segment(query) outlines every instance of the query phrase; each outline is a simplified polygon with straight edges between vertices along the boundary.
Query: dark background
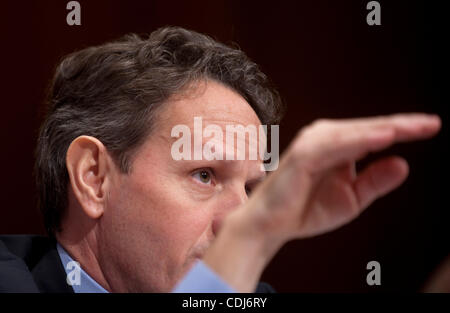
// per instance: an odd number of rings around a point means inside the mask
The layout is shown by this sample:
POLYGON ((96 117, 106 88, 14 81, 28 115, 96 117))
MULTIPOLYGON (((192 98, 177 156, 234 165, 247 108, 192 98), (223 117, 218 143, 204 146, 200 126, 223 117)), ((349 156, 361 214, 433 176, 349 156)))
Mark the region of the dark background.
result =
POLYGON ((447 199, 448 159, 446 148, 448 144, 448 98, 444 91, 447 76, 443 69, 445 41, 449 38, 444 28, 446 9, 430 1, 380 1, 382 26, 367 26, 366 21, 366 1, 159 1, 81 1, 81 26, 67 26, 66 21, 66 1, 8 1, 0 2, 2 110, 0 139, 1 145, 0 163, 2 167, 0 233, 45 233, 36 206, 36 196, 32 173, 34 148, 38 128, 43 116, 43 98, 54 68, 63 55, 88 46, 102 43, 130 32, 148 33, 161 26, 176 25, 206 33, 225 43, 235 42, 270 76, 288 105, 288 113, 280 129, 281 149, 285 148, 298 129, 318 118, 344 118, 416 111, 438 113, 444 122, 441 134, 431 140, 398 145, 380 154, 369 157, 369 161, 384 155, 399 154, 408 160, 411 170, 408 180, 398 190, 377 201, 355 221, 339 230, 319 237, 288 243, 273 260, 262 277, 280 292, 344 292, 419 291, 432 271, 449 252, 449 204, 447 199), (381 263, 381 286, 370 287, 366 283, 366 265, 371 259, 381 263))

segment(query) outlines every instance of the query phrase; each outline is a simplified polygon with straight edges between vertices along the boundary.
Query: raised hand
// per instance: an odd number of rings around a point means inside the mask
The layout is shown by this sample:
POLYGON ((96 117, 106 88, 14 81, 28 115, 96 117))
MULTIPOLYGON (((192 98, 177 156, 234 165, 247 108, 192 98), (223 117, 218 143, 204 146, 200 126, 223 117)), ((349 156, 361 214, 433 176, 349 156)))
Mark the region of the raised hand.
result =
POLYGON ((375 200, 398 187, 407 177, 409 169, 406 161, 399 157, 384 158, 373 163, 360 173, 355 172, 355 162, 374 152, 387 148, 395 143, 429 138, 439 131, 441 124, 439 117, 418 113, 342 120, 319 120, 301 130, 282 157, 278 170, 272 174, 254 191, 246 204, 228 215, 218 236, 204 256, 204 262, 208 265, 235 289, 241 292, 252 292, 264 268, 281 246, 289 240, 313 236, 333 230, 351 221, 356 217, 375 200))
POLYGON ((300 238, 317 235, 334 229, 354 219, 376 199, 392 191, 404 181, 408 174, 408 163, 400 157, 384 158, 371 164, 357 176, 354 163, 370 153, 384 149, 395 143, 428 138, 436 134, 440 128, 440 118, 418 113, 343 120, 319 120, 301 130, 282 158, 279 169, 273 174, 255 191, 246 208, 265 234, 284 239, 300 238))

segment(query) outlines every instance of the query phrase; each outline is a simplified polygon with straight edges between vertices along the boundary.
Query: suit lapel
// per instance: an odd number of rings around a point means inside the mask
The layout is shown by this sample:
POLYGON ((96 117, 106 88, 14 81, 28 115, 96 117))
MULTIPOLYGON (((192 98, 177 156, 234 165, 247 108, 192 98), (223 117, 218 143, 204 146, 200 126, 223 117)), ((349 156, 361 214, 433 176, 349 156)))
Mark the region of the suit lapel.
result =
POLYGON ((53 244, 47 252, 43 256, 33 269, 32 272, 33 277, 37 285, 41 292, 58 293, 74 293, 73 288, 67 284, 66 279, 66 273, 62 264, 58 253, 57 252, 55 243, 53 244))

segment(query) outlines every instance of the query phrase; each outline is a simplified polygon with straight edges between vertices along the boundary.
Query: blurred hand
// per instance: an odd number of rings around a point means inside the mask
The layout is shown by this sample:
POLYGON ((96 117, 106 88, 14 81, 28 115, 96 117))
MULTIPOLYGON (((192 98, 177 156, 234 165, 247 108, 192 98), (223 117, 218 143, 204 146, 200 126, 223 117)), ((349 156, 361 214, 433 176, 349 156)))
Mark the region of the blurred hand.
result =
POLYGON ((283 241, 295 238, 302 238, 316 235, 333 230, 351 221, 356 217, 375 200, 398 187, 408 175, 408 163, 400 157, 383 158, 371 164, 363 171, 357 175, 355 168, 355 162, 362 159, 370 153, 384 149, 395 143, 428 138, 434 135, 439 131, 441 123, 439 117, 422 114, 397 114, 397 115, 341 120, 319 120, 301 130, 283 156, 278 170, 274 173, 255 191, 247 204, 240 214, 249 214, 250 220, 267 236, 283 241))
POLYGON ((384 158, 373 163, 360 173, 355 172, 355 162, 362 159, 370 153, 385 149, 395 143, 429 138, 439 131, 441 124, 439 117, 425 114, 395 114, 397 115, 341 120, 319 120, 301 130, 283 155, 278 170, 270 175, 253 193, 246 204, 228 215, 218 236, 205 255, 204 261, 232 286, 240 292, 252 292, 264 268, 281 246, 289 240, 313 236, 333 230, 353 220, 376 199, 395 189, 406 179, 409 169, 406 161, 399 157, 384 158))

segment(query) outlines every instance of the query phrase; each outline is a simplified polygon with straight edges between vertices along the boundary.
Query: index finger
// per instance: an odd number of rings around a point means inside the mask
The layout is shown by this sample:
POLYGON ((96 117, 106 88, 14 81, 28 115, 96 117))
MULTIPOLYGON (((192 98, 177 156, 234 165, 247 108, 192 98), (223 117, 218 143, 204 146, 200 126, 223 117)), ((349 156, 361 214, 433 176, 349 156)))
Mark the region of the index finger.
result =
POLYGON ((440 118, 435 115, 412 113, 414 114, 397 114, 389 116, 384 116, 367 118, 340 120, 323 120, 314 126, 307 132, 307 136, 300 136, 299 141, 296 148, 305 162, 309 164, 309 168, 313 170, 322 170, 331 167, 340 165, 345 162, 357 161, 369 153, 387 148, 396 142, 416 140, 430 137, 436 134, 441 126, 440 118))

